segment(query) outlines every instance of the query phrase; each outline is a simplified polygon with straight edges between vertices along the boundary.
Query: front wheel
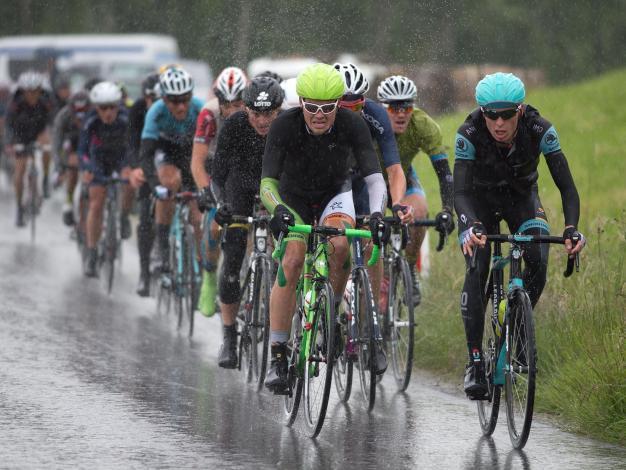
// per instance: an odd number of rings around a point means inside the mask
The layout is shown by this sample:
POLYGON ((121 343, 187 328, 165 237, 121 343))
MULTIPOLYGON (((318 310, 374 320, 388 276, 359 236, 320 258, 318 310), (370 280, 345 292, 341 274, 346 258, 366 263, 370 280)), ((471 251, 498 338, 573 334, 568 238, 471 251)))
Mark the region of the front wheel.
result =
POLYGON ((302 320, 303 310, 300 292, 297 295, 296 309, 292 318, 292 322, 290 336, 287 346, 288 370, 288 393, 284 398, 284 408, 287 426, 291 426, 294 422, 297 416, 302 394, 304 382, 300 368, 300 362, 302 342, 302 320))
POLYGON ((256 285, 253 309, 253 329, 256 339, 257 356, 259 365, 258 370, 258 391, 262 390, 268 365, 269 350, 270 320, 269 310, 272 279, 271 260, 260 257, 257 262, 256 271, 256 285))
POLYGON ((313 311, 310 331, 304 345, 307 349, 305 362, 304 381, 305 418, 311 437, 317 437, 323 425, 330 394, 330 390, 332 382, 332 372, 334 360, 336 322, 334 304, 334 297, 332 288, 327 281, 315 283, 315 300, 312 307, 313 311))
POLYGON ((185 257, 183 267, 183 289, 184 297, 183 304, 185 308, 188 320, 188 334, 190 338, 193 334, 195 310, 196 310, 199 297, 199 293, 201 278, 200 266, 196 254, 195 240, 192 227, 189 225, 185 225, 184 239, 184 253, 185 257))
POLYGON ((414 309, 412 297, 412 280, 408 262, 403 257, 398 257, 394 261, 390 278, 387 312, 390 335, 391 362, 396 383, 400 391, 406 390, 410 381, 413 361, 414 341, 414 309))
POLYGON ((361 389, 363 397, 367 404, 368 410, 372 410, 375 403, 376 387, 377 360, 376 355, 376 340, 374 326, 374 313, 372 295, 368 276, 365 268, 359 268, 354 271, 353 280, 353 296, 351 300, 351 306, 353 311, 354 319, 357 323, 358 339, 357 337, 358 357, 358 366, 361 389))
POLYGON ((482 349, 483 353, 486 379, 488 386, 488 400, 477 400, 477 409, 481 428, 484 435, 489 436, 494 432, 498 419, 502 385, 495 384, 494 381, 498 364, 498 358, 501 350, 500 345, 500 338, 496 333, 497 330, 501 336, 500 326, 493 323, 497 321, 493 317, 493 302, 491 295, 487 308, 488 313, 485 323, 483 337, 483 344, 482 349))
MULTIPOLYGON (((350 334, 352 313, 349 302, 344 312, 342 312, 338 319, 339 334, 343 340, 341 350, 335 352, 337 357, 333 370, 333 378, 338 396, 342 402, 347 403, 351 395, 354 360, 351 354, 348 353, 352 351, 352 339, 350 334)), ((350 279, 346 286, 344 297, 350 299, 353 293, 352 282, 350 279)))
POLYGON ((506 323, 508 349, 506 357, 507 371, 505 375, 505 382, 507 413, 507 419, 510 438, 514 448, 521 449, 525 446, 530 432, 533 412, 536 375, 536 346, 531 302, 526 292, 522 290, 517 290, 509 301, 509 310, 506 323))

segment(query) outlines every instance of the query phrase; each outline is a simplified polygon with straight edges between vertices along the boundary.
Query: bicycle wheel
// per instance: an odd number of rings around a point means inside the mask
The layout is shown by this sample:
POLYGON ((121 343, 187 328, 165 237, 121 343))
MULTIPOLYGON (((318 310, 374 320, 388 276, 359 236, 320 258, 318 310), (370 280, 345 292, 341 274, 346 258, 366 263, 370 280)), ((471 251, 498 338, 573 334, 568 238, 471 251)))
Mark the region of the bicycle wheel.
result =
POLYGON ((107 205, 107 212, 104 249, 104 261, 106 290, 109 295, 111 295, 114 278, 114 273, 115 261, 117 254, 117 212, 114 203, 108 202, 107 205))
POLYGON ((323 424, 329 399, 332 382, 332 367, 335 359, 334 355, 336 322, 334 304, 334 297, 332 288, 327 281, 315 282, 316 295, 312 325, 309 338, 305 364, 304 379, 305 420, 309 429, 310 437, 316 437, 319 433, 323 424))
POLYGON ((496 334, 496 330, 499 326, 493 324, 491 312, 493 312, 493 297, 489 296, 490 300, 487 306, 486 312, 488 312, 485 322, 482 347, 486 378, 488 386, 488 400, 477 400, 477 408, 480 426, 484 435, 489 436, 493 433, 497 424, 502 386, 494 384, 494 380, 500 349, 500 339, 496 334))
POLYGON ((174 306, 174 312, 177 318, 177 329, 181 328, 184 314, 183 305, 183 290, 184 256, 183 234, 179 227, 176 234, 176 235, 170 238, 170 249, 172 253, 172 262, 171 266, 172 274, 172 299, 174 306))
POLYGON ((529 436, 532 420, 535 390, 536 370, 536 347, 531 302, 526 292, 519 289, 509 301, 509 314, 506 322, 508 343, 507 360, 508 371, 505 375, 505 382, 507 413, 507 419, 510 438, 514 448, 519 449, 523 448, 529 436))
POLYGON ((238 361, 239 369, 243 371, 244 380, 249 383, 256 377, 257 370, 256 347, 256 337, 253 331, 253 306, 249 299, 251 298, 250 291, 254 289, 252 270, 248 268, 241 293, 241 301, 238 316, 238 321, 240 324, 240 336, 238 352, 238 361))
POLYGON ((289 393, 284 396, 284 409, 286 417, 285 424, 290 427, 294 422, 297 416, 302 394, 304 381, 299 367, 300 354, 302 342, 302 317, 303 313, 302 306, 301 292, 299 290, 297 294, 296 308, 292 320, 290 338, 287 344, 288 370, 289 393))
POLYGON ((364 268, 357 268, 353 274, 353 294, 352 305, 354 318, 357 323, 358 339, 357 343, 359 378, 363 397, 367 404, 368 410, 372 410, 375 402, 376 388, 376 356, 374 326, 373 315, 374 315, 372 295, 368 276, 364 268))
MULTIPOLYGON (((338 326, 340 329, 341 336, 344 341, 344 346, 337 353, 338 357, 333 368, 333 379, 338 396, 341 401, 345 403, 348 401, 351 395, 352 387, 353 369, 354 367, 353 358, 348 355, 348 348, 352 349, 350 343, 350 337, 351 319, 352 315, 349 304, 341 315, 338 326)), ((346 286, 346 294, 350 300, 353 294, 352 282, 350 279, 346 286)))
POLYGON ((268 366, 270 326, 270 320, 269 309, 272 280, 271 262, 266 258, 260 257, 257 259, 256 274, 256 279, 255 283, 257 287, 254 298, 253 313, 253 332, 256 338, 255 342, 256 356, 258 359, 258 391, 262 390, 268 366))
POLYGON ((195 310, 196 310, 199 296, 200 282, 200 271, 199 264, 197 260, 196 251, 195 240, 192 227, 186 224, 184 236, 184 252, 185 258, 184 262, 183 279, 184 304, 188 320, 188 334, 191 338, 193 334, 195 310))
POLYGON ((414 309, 412 299, 412 280, 408 263, 405 258, 399 257, 394 260, 389 288, 387 313, 390 332, 390 339, 392 366, 395 380, 400 391, 406 390, 410 381, 412 369, 414 345, 414 309))

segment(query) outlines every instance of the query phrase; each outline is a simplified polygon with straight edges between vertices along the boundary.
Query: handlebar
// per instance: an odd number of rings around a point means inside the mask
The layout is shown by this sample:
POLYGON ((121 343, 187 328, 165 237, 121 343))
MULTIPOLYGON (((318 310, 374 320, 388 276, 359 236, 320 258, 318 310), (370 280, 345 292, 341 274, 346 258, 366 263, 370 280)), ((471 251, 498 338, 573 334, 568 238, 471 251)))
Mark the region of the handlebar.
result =
POLYGON ((164 201, 165 200, 173 199, 179 202, 188 202, 197 198, 200 194, 199 192, 185 191, 177 192, 176 194, 172 195, 169 190, 165 187, 160 185, 155 187, 153 193, 156 199, 164 201))
POLYGON ((269 222, 271 220, 271 216, 267 215, 248 216, 232 215, 229 218, 229 225, 234 223, 239 224, 251 224, 254 222, 269 222))
MULTIPOLYGON (((346 236, 350 238, 354 237, 367 238, 371 238, 371 232, 368 230, 347 228, 343 229, 327 226, 317 226, 297 224, 288 227, 290 233, 312 234, 312 233, 330 237, 335 236, 346 236)), ((280 233, 276 246, 272 254, 272 258, 279 261, 279 266, 277 276, 279 286, 284 287, 286 280, 282 266, 282 259, 285 253, 286 243, 284 239, 284 233, 280 233)), ((374 245, 371 255, 367 263, 369 267, 375 265, 378 261, 380 253, 380 246, 374 245)))
MULTIPOLYGON (((418 227, 432 227, 436 228, 439 235, 439 238, 436 250, 438 252, 442 251, 448 236, 444 230, 439 230, 439 223, 434 219, 419 219, 405 225, 418 227)), ((396 216, 385 216, 382 220, 386 223, 397 226, 404 225, 396 216)), ((369 216, 357 216, 356 218, 357 224, 367 224, 369 220, 369 216)))

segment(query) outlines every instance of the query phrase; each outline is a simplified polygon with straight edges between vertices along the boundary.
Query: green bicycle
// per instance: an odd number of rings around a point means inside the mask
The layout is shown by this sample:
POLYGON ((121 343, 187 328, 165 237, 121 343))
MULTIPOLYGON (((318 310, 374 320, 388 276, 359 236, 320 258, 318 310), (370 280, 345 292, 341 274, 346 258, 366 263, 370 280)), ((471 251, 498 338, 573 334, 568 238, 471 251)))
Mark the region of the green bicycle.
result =
MULTIPOLYGON (((338 325, 336 317, 334 293, 329 281, 328 254, 328 243, 330 238, 339 236, 371 238, 370 230, 342 229, 328 226, 294 225, 289 227, 289 232, 305 234, 309 234, 303 272, 298 282, 296 294, 296 307, 292 320, 290 340, 288 344, 288 377, 289 389, 284 401, 287 425, 290 426, 295 421, 303 392, 305 419, 311 437, 317 437, 323 425, 331 389, 334 363, 337 357, 336 344, 338 325)), ((285 251, 286 242, 282 233, 272 256, 279 261, 277 278, 279 286, 284 286, 286 282, 281 262, 285 251)), ((375 246, 368 264, 372 265, 376 263, 379 253, 379 247, 375 246)))

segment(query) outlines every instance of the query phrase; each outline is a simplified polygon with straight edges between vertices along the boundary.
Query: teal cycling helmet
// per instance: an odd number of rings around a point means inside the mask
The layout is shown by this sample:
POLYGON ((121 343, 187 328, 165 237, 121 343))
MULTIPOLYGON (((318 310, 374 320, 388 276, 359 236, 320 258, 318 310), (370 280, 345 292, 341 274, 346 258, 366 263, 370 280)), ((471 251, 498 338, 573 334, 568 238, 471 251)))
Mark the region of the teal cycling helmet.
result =
POLYGON ((316 63, 305 68, 298 76, 296 82, 296 92, 299 97, 317 100, 336 100, 343 96, 345 88, 345 84, 341 73, 332 66, 324 63, 316 63))
POLYGON ((525 88, 523 83, 518 77, 511 73, 506 73, 498 72, 496 73, 487 75, 476 85, 475 95, 476 101, 479 106, 486 107, 493 109, 501 109, 513 107, 523 103, 525 96, 525 88))

